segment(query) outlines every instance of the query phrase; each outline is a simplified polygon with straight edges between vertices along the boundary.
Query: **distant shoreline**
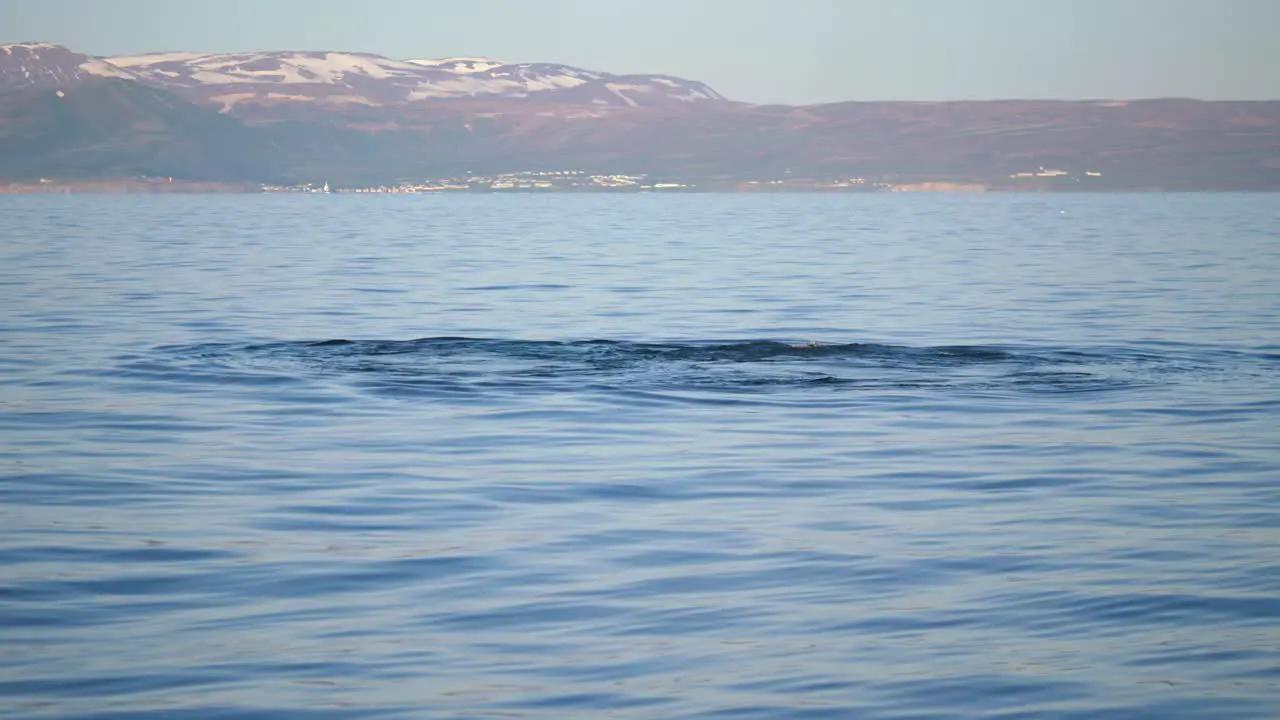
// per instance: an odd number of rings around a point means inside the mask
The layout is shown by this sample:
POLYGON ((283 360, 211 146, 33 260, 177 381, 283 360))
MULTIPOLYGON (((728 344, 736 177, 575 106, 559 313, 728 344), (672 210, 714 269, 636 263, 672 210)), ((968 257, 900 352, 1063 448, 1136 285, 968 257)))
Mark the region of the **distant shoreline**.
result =
POLYGON ((788 194, 859 195, 892 193, 973 194, 998 193, 1034 194, 1072 194, 1089 193, 1112 194, 1135 193, 1212 193, 1235 192, 1263 193, 1280 192, 1280 188, 1179 188, 1149 187, 1063 188, 1041 186, 1023 187, 966 182, 928 181, 887 184, 875 190, 837 188, 814 186, 751 186, 741 183, 719 181, 688 185, 675 189, 540 189, 405 190, 394 188, 334 188, 328 193, 317 191, 282 191, 267 188, 258 183, 156 179, 106 179, 63 181, 0 181, 0 195, 43 195, 88 194, 105 195, 134 194, 405 194, 437 195, 442 194, 631 194, 648 193, 763 194, 788 194))
POLYGON ((0 182, 0 194, 239 194, 262 193, 261 185, 256 183, 234 183, 211 181, 204 181, 141 179, 96 179, 91 180, 21 182, 23 181, 0 182))

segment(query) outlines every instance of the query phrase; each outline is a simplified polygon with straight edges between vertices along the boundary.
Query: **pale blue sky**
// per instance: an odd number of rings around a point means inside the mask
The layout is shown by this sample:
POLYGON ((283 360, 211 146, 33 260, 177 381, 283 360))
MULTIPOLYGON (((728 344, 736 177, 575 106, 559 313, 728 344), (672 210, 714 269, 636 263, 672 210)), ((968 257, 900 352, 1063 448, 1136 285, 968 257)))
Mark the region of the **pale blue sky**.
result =
POLYGON ((552 61, 612 72, 655 72, 702 80, 737 101, 801 104, 842 100, 1016 98, 1122 98, 1178 96, 1211 99, 1280 99, 1280 0, 452 0, 0 0, 0 42, 40 39, 58 42, 90 54, 122 54, 167 50, 341 49, 372 52, 396 58, 483 55, 514 61, 552 61))

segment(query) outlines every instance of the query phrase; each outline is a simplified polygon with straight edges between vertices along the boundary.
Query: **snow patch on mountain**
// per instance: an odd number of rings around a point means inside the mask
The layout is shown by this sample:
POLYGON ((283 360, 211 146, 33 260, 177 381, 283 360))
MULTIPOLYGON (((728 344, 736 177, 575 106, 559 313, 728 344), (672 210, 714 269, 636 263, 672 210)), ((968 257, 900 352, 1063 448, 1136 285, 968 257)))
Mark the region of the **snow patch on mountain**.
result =
POLYGON ((506 62, 483 57, 451 57, 438 59, 411 59, 404 62, 415 65, 442 70, 458 74, 465 74, 482 72, 505 65, 506 62))
POLYGON ((98 58, 92 58, 79 66, 80 70, 90 75, 101 77, 111 77, 127 79, 136 79, 136 77, 131 73, 114 64, 98 58))
POLYGON ((92 58, 55 44, 40 42, 0 46, 0 88, 61 84, 93 77, 126 78, 172 91, 194 101, 220 105, 224 113, 247 101, 300 102, 338 97, 351 98, 341 102, 380 105, 435 99, 463 98, 524 99, 571 104, 597 104, 635 107, 667 103, 724 99, 704 84, 667 76, 615 75, 554 63, 509 63, 487 57, 457 57, 400 61, 368 53, 302 51, 214 53, 166 52, 92 58))
POLYGON ((212 96, 208 98, 211 101, 222 105, 219 112, 224 114, 232 111, 237 103, 257 97, 255 92, 248 92, 246 93, 231 93, 212 96))
POLYGON ((140 75, 167 78, 171 84, 198 84, 213 85, 255 83, 338 85, 346 84, 349 76, 359 76, 366 79, 384 80, 394 78, 417 79, 424 70, 419 66, 370 54, 330 52, 274 52, 270 53, 232 53, 204 55, 185 53, 165 53, 108 59, 111 63, 131 68, 140 75))
POLYGON ((62 47, 48 42, 22 42, 3 45, 0 45, 0 50, 3 50, 5 55, 13 55, 15 51, 37 51, 43 49, 53 49, 62 47))
POLYGON ((634 83, 618 83, 610 82, 605 84, 605 87, 612 93, 619 98, 626 104, 633 107, 641 105, 641 103, 626 93, 653 93, 656 89, 649 85, 638 84, 634 83))

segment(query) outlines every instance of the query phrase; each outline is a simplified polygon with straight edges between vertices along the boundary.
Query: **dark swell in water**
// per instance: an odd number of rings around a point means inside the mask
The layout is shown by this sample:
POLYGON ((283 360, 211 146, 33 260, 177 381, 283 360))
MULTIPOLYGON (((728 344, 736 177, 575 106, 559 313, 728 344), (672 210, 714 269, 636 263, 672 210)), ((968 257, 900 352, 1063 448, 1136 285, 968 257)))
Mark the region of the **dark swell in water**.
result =
POLYGON ((920 389, 981 393, 1073 393, 1109 391, 1160 382, 1170 374, 1206 371, 1211 359, 1169 355, 1119 348, 1084 349, 969 346, 917 347, 869 343, 791 343, 769 340, 652 343, 603 340, 537 341, 456 337, 434 337, 409 340, 334 340, 236 344, 209 344, 160 348, 167 356, 207 366, 296 377, 329 379, 387 393, 454 395, 480 393, 614 391, 738 396, 808 389, 848 393, 920 389))

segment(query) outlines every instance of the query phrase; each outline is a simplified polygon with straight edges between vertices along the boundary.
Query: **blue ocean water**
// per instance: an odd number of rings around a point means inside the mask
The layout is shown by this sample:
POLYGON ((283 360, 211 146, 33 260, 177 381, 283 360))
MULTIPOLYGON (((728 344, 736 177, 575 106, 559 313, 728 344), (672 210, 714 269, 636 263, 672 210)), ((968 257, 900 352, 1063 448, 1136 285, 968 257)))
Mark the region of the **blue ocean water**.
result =
POLYGON ((0 715, 9 718, 1249 718, 1280 717, 1280 195, 922 195, 0 196, 0 715))

